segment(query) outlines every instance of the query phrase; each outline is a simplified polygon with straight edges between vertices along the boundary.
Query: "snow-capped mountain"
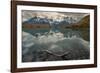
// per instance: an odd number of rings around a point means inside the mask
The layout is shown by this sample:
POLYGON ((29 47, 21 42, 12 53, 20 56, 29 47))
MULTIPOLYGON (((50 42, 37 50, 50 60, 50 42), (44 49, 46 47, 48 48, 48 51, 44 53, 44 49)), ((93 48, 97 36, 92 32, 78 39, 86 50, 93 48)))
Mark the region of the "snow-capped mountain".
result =
POLYGON ((58 25, 63 24, 61 25, 65 24, 69 24, 76 23, 77 22, 76 18, 70 17, 65 17, 61 19, 51 19, 38 17, 33 17, 29 19, 28 20, 23 22, 23 23, 34 24, 47 24, 54 25, 52 24, 58 25))
POLYGON ((49 20, 45 18, 36 17, 32 17, 34 18, 30 18, 29 20, 23 22, 23 23, 34 24, 49 24, 49 20))
POLYGON ((79 22, 79 21, 88 14, 84 13, 75 13, 65 12, 67 13, 61 12, 49 12, 37 11, 33 11, 23 10, 22 13, 22 21, 23 23, 34 24, 47 24, 54 25, 52 24, 57 25, 61 25, 59 24, 66 25, 64 24, 68 25, 66 24, 71 24, 79 22))

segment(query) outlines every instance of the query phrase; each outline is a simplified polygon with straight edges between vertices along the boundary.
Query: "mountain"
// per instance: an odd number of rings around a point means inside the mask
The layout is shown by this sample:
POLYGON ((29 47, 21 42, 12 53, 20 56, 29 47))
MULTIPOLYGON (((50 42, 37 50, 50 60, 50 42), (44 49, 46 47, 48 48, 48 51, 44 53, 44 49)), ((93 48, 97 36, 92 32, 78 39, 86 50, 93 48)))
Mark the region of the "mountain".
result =
POLYGON ((81 20, 77 23, 80 27, 89 27, 90 21, 90 15, 86 16, 81 20))
POLYGON ((77 21, 75 17, 64 17, 61 19, 51 19, 38 17, 34 16, 36 17, 33 17, 29 19, 28 20, 23 22, 23 24, 33 24, 31 25, 39 24, 50 24, 51 26, 54 25, 59 25, 57 26, 62 25, 66 25, 74 23, 78 22, 77 21))
POLYGON ((23 22, 23 24, 49 24, 49 23, 48 19, 44 18, 36 17, 32 17, 34 18, 30 18, 29 20, 23 22))
POLYGON ((69 20, 71 17, 78 21, 82 18, 88 14, 86 13, 80 13, 66 12, 60 12, 46 11, 40 11, 26 10, 22 10, 22 22, 29 20, 30 18, 37 17, 50 19, 57 20, 61 20, 65 17, 66 19, 68 16, 69 20))
POLYGON ((78 22, 73 24, 71 24, 68 26, 63 26, 63 28, 89 28, 90 20, 90 15, 88 15, 84 17, 78 22))

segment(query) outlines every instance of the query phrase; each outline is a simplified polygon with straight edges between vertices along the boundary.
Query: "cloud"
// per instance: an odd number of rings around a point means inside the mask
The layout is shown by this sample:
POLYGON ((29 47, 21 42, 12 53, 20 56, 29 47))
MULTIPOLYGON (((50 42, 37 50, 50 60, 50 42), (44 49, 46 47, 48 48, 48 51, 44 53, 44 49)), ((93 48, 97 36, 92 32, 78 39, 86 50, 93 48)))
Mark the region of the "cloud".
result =
POLYGON ((46 18, 51 19, 55 19, 53 20, 57 19, 60 20, 65 17, 72 17, 76 19, 79 19, 85 16, 86 15, 88 14, 82 13, 73 13, 69 12, 71 13, 68 12, 64 13, 66 12, 61 13, 63 12, 48 12, 44 11, 46 12, 40 11, 35 11, 23 10, 22 13, 22 21, 24 21, 28 20, 28 19, 36 16, 37 17, 46 18))

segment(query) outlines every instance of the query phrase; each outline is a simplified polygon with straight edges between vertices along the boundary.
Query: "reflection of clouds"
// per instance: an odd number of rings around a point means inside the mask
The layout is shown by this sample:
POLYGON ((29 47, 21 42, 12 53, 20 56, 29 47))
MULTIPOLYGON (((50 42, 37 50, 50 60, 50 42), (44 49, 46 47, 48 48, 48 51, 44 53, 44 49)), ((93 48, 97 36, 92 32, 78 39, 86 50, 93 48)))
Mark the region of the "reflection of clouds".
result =
MULTIPOLYGON (((34 57, 35 57, 38 59, 36 59, 34 58, 34 61, 42 61, 42 58, 44 58, 47 54, 46 55, 42 54, 43 56, 44 57, 38 58, 40 57, 36 57, 36 54, 38 56, 40 55, 41 57, 41 54, 44 50, 45 52, 43 53, 46 53, 47 52, 52 54, 56 56, 61 56, 65 55, 67 57, 65 58, 71 59, 75 59, 73 60, 78 59, 88 59, 89 57, 89 47, 90 49, 89 44, 90 43, 86 41, 81 38, 76 37, 72 37, 68 38, 61 35, 64 33, 60 33, 58 34, 62 37, 58 38, 57 35, 59 35, 55 33, 51 34, 50 33, 46 34, 48 35, 47 37, 44 33, 44 35, 38 35, 38 37, 33 36, 30 34, 25 32, 24 31, 22 35, 23 43, 22 41, 23 48, 22 52, 24 57, 22 58, 25 59, 28 61, 29 56, 32 56, 31 59, 34 57), (40 52, 39 54, 37 53, 40 52), (27 45, 29 46, 26 46, 27 45)), ((44 60, 49 59, 49 57, 48 57, 44 60)), ((55 59, 50 59, 52 60, 56 59, 54 58, 55 59)))
POLYGON ((63 12, 65 13, 57 12, 49 12, 35 11, 24 10, 22 11, 22 15, 23 19, 22 17, 23 21, 25 21, 30 18, 37 16, 38 17, 52 19, 56 19, 60 20, 65 17, 72 17, 76 19, 78 19, 83 17, 89 14, 81 13, 71 13, 65 12, 67 13, 63 12))
POLYGON ((22 42, 23 44, 22 45, 27 48, 32 46, 33 44, 34 46, 34 40, 35 36, 34 38, 31 34, 24 32, 22 32, 22 38, 23 38, 22 42), (26 43, 26 41, 27 41, 27 42, 26 43))

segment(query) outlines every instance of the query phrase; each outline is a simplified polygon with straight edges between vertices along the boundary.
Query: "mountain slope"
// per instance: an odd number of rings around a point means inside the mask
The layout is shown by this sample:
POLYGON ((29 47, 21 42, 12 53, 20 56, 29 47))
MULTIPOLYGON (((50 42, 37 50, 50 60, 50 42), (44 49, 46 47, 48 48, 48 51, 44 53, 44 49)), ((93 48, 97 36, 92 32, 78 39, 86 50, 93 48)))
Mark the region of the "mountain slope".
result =
POLYGON ((83 18, 78 22, 74 24, 69 25, 71 26, 66 26, 66 28, 89 28, 90 24, 90 15, 88 15, 83 18))
POLYGON ((89 27, 90 21, 90 15, 89 15, 87 16, 86 16, 81 20, 77 23, 80 27, 86 27, 84 28, 89 27))

